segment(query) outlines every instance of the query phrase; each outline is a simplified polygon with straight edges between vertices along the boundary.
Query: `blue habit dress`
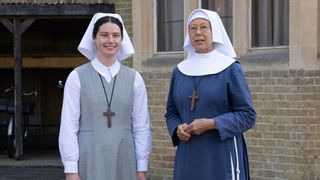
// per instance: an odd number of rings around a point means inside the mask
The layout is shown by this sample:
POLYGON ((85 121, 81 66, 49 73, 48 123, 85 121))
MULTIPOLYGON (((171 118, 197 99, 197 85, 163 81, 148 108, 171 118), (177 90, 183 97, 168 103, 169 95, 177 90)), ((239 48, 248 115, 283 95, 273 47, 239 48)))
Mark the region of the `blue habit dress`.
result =
POLYGON ((242 67, 238 62, 234 62, 228 67, 222 71, 216 74, 201 76, 188 76, 180 72, 178 68, 173 69, 170 89, 167 104, 166 121, 169 133, 172 138, 173 144, 177 147, 174 165, 174 180, 229 180, 238 178, 242 180, 249 179, 249 168, 247 151, 243 135, 244 132, 253 127, 256 114, 253 107, 252 100, 248 86, 242 67), (199 135, 193 135, 189 141, 180 141, 176 133, 177 126, 184 123, 190 123, 197 118, 212 118, 216 121, 217 130, 211 130, 199 135), (195 89, 197 85, 196 91, 199 96, 195 103, 195 110, 190 112, 191 101, 189 97, 195 89))

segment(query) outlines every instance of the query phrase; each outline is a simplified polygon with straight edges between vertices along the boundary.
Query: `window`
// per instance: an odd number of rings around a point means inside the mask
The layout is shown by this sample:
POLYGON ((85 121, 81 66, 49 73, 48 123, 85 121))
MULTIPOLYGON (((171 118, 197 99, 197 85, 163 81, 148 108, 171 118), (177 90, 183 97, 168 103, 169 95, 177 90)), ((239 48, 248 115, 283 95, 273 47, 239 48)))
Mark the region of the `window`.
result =
POLYGON ((289 41, 289 0, 252 0, 252 25, 251 30, 252 34, 251 45, 253 47, 266 47, 283 46, 288 45, 289 41))
POLYGON ((201 0, 201 8, 210 10, 214 11, 218 13, 224 25, 231 42, 232 42, 232 31, 233 17, 233 13, 232 8, 233 10, 232 1, 233 0, 201 0))
POLYGON ((183 8, 184 6, 183 1, 185 0, 157 0, 157 31, 158 29, 157 36, 157 50, 158 52, 165 51, 182 51, 183 49, 184 35, 183 14, 184 10, 183 8))

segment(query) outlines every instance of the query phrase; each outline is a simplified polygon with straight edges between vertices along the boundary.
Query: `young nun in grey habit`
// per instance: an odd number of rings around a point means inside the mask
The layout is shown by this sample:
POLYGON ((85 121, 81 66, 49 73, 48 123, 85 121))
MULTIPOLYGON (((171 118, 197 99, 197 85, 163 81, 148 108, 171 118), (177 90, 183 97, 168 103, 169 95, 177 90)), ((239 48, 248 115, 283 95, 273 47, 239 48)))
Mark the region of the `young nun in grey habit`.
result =
POLYGON ((90 61, 87 63, 76 68, 70 73, 65 84, 59 140, 59 148, 66 175, 66 179, 99 180, 145 180, 148 167, 148 160, 151 148, 151 135, 149 118, 149 114, 147 106, 147 95, 145 85, 141 75, 135 70, 121 64, 121 61, 129 57, 134 54, 134 50, 121 18, 118 14, 97 13, 93 17, 79 45, 78 50, 90 61))
POLYGON ((190 15, 188 19, 187 32, 184 45, 184 50, 188 53, 188 57, 183 61, 173 70, 169 94, 167 104, 166 121, 169 133, 172 138, 173 144, 177 147, 174 165, 174 180, 244 180, 249 179, 249 169, 247 151, 244 138, 243 133, 254 126, 256 114, 253 107, 252 100, 247 82, 242 67, 234 58, 236 55, 219 16, 215 12, 202 9, 196 9, 190 15))

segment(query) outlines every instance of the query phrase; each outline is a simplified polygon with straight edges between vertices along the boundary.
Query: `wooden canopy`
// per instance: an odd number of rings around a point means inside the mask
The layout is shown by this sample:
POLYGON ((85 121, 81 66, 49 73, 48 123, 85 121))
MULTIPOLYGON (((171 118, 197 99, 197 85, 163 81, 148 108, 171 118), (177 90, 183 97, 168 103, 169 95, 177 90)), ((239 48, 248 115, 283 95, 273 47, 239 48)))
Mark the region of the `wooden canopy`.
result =
POLYGON ((113 13, 115 12, 115 8, 114 4, 46 4, 17 4, 11 3, 9 4, 0 4, 0 16, 5 16, 9 18, 11 17, 15 17, 19 16, 21 18, 30 16, 34 17, 36 16, 40 17, 45 16, 55 16, 53 17, 60 16, 88 16, 92 15, 97 12, 102 12, 113 13))

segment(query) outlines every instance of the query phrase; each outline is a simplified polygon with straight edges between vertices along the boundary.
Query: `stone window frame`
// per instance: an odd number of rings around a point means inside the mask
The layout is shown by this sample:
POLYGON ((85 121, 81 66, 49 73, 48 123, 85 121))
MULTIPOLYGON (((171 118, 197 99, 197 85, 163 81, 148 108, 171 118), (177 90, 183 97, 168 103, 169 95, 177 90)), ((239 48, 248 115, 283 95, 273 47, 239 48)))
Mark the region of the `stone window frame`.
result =
MULTIPOLYGON (((256 50, 263 49, 288 49, 289 45, 290 44, 286 45, 282 45, 276 46, 277 45, 265 46, 253 46, 252 43, 252 37, 253 39, 252 34, 253 36, 252 28, 253 24, 252 26, 252 20, 253 16, 252 11, 252 7, 253 1, 256 1, 254 0, 249 0, 248 2, 249 10, 248 8, 249 18, 249 23, 248 21, 249 25, 248 29, 249 31, 249 41, 248 41, 250 49, 258 49, 256 50)), ((290 30, 289 31, 289 26, 290 26, 288 22, 288 34, 290 30)), ((290 13, 290 9, 289 12, 288 17, 290 13)), ((290 3, 289 0, 288 3, 290 3)), ((289 7, 288 7, 289 9, 291 8, 289 7)))
MULTIPOLYGON (((243 1, 233 0, 233 15, 234 19, 233 24, 233 46, 236 51, 238 59, 246 59, 250 67, 257 65, 259 69, 273 68, 308 69, 318 69, 320 64, 319 57, 320 37, 318 21, 319 13, 318 9, 319 5, 316 0, 309 3, 303 3, 300 1, 289 1, 290 14, 289 17, 289 47, 283 48, 254 49, 250 48, 249 37, 250 18, 249 7, 249 0, 243 1), (246 58, 246 56, 250 56, 252 54, 257 57, 260 57, 260 60, 253 58, 246 58), (268 66, 268 60, 270 60, 276 65, 272 66, 268 66), (272 56, 277 55, 282 52, 280 59, 277 57, 272 56), (270 56, 265 56, 265 54, 270 54, 270 56), (304 27, 303 29, 299 28, 302 26, 304 27), (308 34, 307 38, 304 34, 308 34)), ((164 63, 158 63, 159 65, 156 69, 148 68, 141 69, 144 71, 166 69, 172 68, 166 64, 176 65, 177 61, 171 62, 166 56, 172 56, 176 58, 183 59, 184 57, 184 53, 174 54, 165 53, 164 55, 155 54, 153 45, 154 37, 153 16, 153 1, 147 1, 144 3, 137 1, 133 4, 133 41, 136 52, 133 59, 133 66, 139 70, 144 63, 151 63, 155 59, 163 59, 167 61, 164 63)), ((185 21, 192 10, 198 7, 200 7, 199 0, 189 0, 184 6, 184 13, 185 21)))
MULTIPOLYGON (((163 28, 165 23, 159 23, 159 19, 158 14, 159 6, 158 8, 159 1, 164 1, 162 0, 153 0, 154 18, 154 30, 156 35, 154 41, 155 53, 159 54, 164 53, 172 53, 179 52, 183 51, 184 36, 184 32, 185 26, 183 23, 184 19, 183 14, 183 9, 179 11, 179 17, 182 19, 177 19, 177 17, 172 16, 166 17, 169 19, 173 18, 174 22, 167 21, 166 23, 172 23, 171 26, 176 26, 174 27, 178 29, 169 29, 165 28, 168 33, 161 33, 156 31, 160 31, 160 28, 163 28), (170 38, 175 38, 180 41, 179 43, 175 44, 175 40, 170 38), (167 44, 162 47, 158 47, 159 43, 165 44, 167 44), (164 38, 169 40, 169 42, 165 43, 165 40, 160 40, 164 38), (177 34, 180 33, 176 31, 182 31, 181 34, 177 34), (182 23, 182 27, 181 25, 176 23, 182 23), (168 49, 166 50, 161 50, 161 48, 164 49, 168 49), (169 36, 169 38, 167 37, 165 36, 169 36)), ((178 11, 174 12, 177 7, 167 6, 170 8, 164 7, 160 8, 165 10, 163 11, 169 10, 168 14, 172 15, 178 11)), ((168 3, 183 3, 181 4, 187 3, 187 2, 183 0, 175 1, 168 0, 168 3)), ((165 13, 160 13, 165 15, 168 12, 163 12, 165 13)))
MULTIPOLYGON (((251 0, 243 1, 239 1, 235 0, 233 3, 233 15, 234 19, 233 24, 234 31, 233 32, 233 46, 235 50, 237 55, 236 59, 246 68, 250 68, 250 70, 278 69, 287 69, 289 66, 289 53, 290 41, 289 42, 289 46, 260 47, 251 47, 251 0)), ((289 28, 291 28, 290 25, 289 21, 289 28)), ((288 39, 290 40, 290 34, 288 39)))

